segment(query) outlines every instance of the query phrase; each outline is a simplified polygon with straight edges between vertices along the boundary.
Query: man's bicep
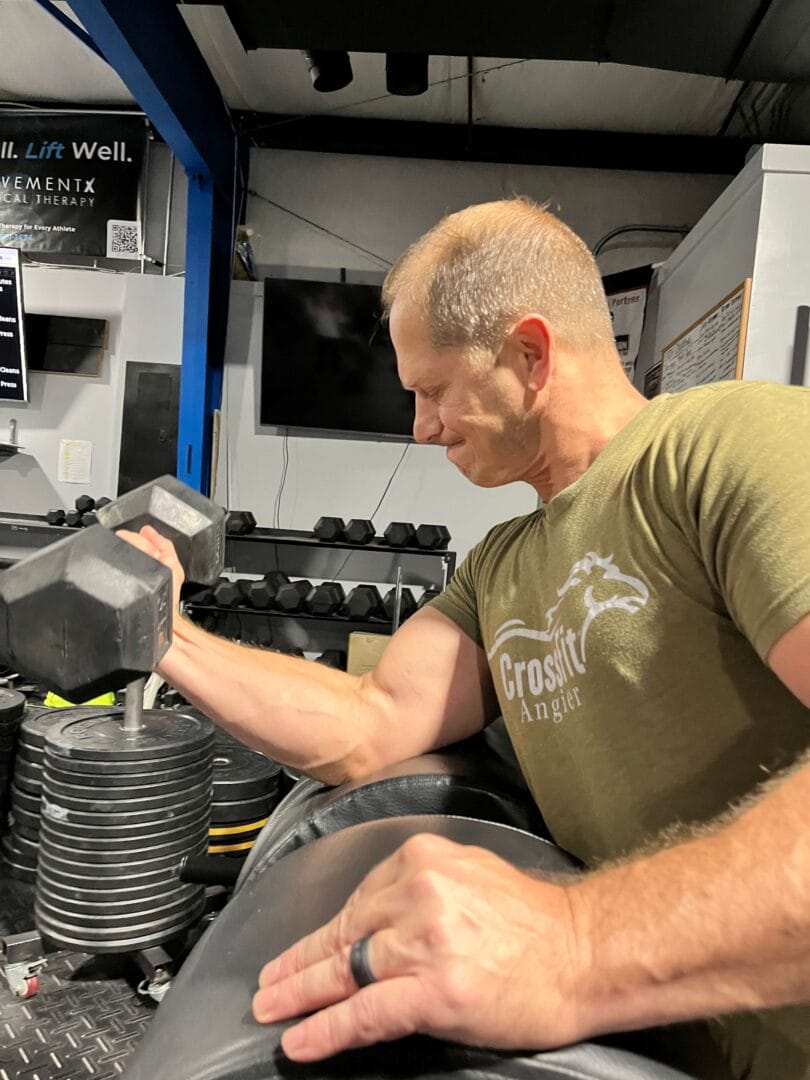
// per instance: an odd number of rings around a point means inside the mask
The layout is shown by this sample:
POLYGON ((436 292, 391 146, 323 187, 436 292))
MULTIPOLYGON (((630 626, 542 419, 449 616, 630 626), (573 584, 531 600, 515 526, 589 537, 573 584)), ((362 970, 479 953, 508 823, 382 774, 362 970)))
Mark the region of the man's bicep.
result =
POLYGON ((395 751, 391 759, 400 759, 443 746, 476 733, 498 715, 497 701, 484 652, 450 617, 426 607, 414 615, 396 632, 376 668, 365 677, 364 692, 377 701, 377 712, 389 721, 370 735, 387 740, 386 752, 395 751))
POLYGON ((791 692, 806 706, 810 709, 810 613, 808 613, 779 639, 768 654, 767 662, 771 669, 791 692))

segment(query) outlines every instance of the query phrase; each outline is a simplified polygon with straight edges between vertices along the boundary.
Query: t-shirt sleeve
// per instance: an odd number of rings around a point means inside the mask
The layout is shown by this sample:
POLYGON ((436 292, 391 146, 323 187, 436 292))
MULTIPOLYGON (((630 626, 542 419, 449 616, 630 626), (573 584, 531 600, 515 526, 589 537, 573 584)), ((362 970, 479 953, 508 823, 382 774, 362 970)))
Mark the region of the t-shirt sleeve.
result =
POLYGON ((445 615, 458 625, 460 629, 478 645, 483 645, 478 612, 476 574, 484 541, 473 548, 458 568, 445 589, 428 605, 445 615))
POLYGON ((704 564, 733 621, 764 661, 778 639, 810 611, 810 390, 764 383, 743 384, 731 391, 719 392, 701 412, 685 444, 684 472, 689 513, 704 564))

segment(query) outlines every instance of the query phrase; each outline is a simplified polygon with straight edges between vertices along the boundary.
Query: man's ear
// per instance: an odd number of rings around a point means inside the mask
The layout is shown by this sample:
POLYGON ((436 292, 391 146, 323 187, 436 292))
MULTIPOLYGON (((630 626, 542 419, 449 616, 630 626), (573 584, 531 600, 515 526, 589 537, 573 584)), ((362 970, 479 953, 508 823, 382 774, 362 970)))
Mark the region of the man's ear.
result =
POLYGON ((521 355, 525 366, 525 375, 527 387, 532 390, 539 391, 544 389, 551 372, 551 364, 555 349, 554 331, 546 318, 536 314, 526 314, 516 323, 511 332, 513 343, 521 355))

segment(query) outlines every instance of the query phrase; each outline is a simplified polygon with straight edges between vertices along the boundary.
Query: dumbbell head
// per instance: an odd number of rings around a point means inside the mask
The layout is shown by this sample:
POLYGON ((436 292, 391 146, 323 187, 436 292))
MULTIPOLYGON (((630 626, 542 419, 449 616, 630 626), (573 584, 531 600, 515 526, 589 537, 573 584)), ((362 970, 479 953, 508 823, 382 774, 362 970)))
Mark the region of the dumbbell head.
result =
POLYGON ((170 570, 103 528, 93 527, 57 542, 14 565, 0 576, 0 661, 11 663, 70 701, 82 701, 115 689, 153 670, 171 642, 172 583, 170 570))
POLYGON ((324 517, 318 519, 313 530, 315 536, 320 540, 327 542, 335 542, 343 539, 346 527, 343 519, 335 517, 324 517))
POLYGON ((384 538, 389 545, 396 547, 407 547, 414 546, 415 542, 415 528, 412 523, 404 522, 391 522, 387 527, 384 534, 384 538))
POLYGON ((348 523, 345 530, 345 539, 352 544, 365 545, 369 543, 375 538, 376 532, 372 521, 363 519, 351 519, 348 523))
POLYGON ((107 497, 103 497, 96 500, 95 509, 98 510, 110 504, 113 501, 107 497))
POLYGON ((253 531, 256 526, 256 521, 255 517, 251 511, 230 511, 227 515, 225 528, 228 535, 245 535, 253 531))
POLYGON ((362 584, 352 589, 347 598, 343 609, 348 618, 355 620, 369 620, 373 618, 383 616, 382 600, 378 590, 375 585, 362 584))
POLYGON ((73 509, 66 513, 65 520, 66 525, 73 527, 79 527, 81 524, 82 514, 79 510, 73 509))
POLYGON ((110 529, 128 529, 136 532, 146 525, 150 525, 173 543, 187 579, 196 583, 207 584, 215 581, 222 571, 224 555, 225 512, 210 500, 173 477, 167 475, 125 494, 97 511, 99 523, 110 529))
POLYGON ((75 508, 81 514, 83 514, 93 510, 96 504, 94 498, 86 494, 83 494, 75 499, 75 508))
POLYGON ((450 534, 448 529, 445 525, 427 524, 420 524, 416 530, 415 537, 416 545, 421 548, 428 549, 446 549, 450 539, 450 534))
POLYGON ((438 596, 440 591, 435 589, 425 589, 417 604, 417 609, 421 609, 432 601, 436 597, 438 596))
POLYGON ((338 582, 325 582, 315 587, 306 598, 306 609, 310 614, 318 616, 331 616, 337 612, 345 600, 345 590, 338 582))
MULTIPOLYGON (((401 589, 400 602, 399 622, 401 623, 416 611, 417 605, 414 596, 410 589, 406 587, 401 589)), ((383 600, 383 607, 387 618, 393 621, 396 607, 396 589, 392 588, 386 594, 383 600)))
POLYGON ((247 598, 253 607, 261 609, 269 608, 274 602, 279 589, 289 582, 287 575, 280 571, 274 570, 264 575, 262 579, 250 583, 247 598))
POLYGON ((81 526, 85 528, 98 524, 98 518, 95 511, 89 511, 81 515, 81 526))
POLYGON ((316 662, 328 667, 346 671, 347 655, 344 651, 332 649, 324 652, 319 656, 315 658, 316 662))
POLYGON ((274 606, 280 610, 292 614, 304 611, 306 598, 312 590, 311 582, 305 579, 301 579, 281 585, 276 594, 274 606))
POLYGON ((64 509, 50 509, 46 515, 46 521, 52 525, 64 525, 66 521, 66 515, 64 509))
POLYGON ((213 601, 217 606, 226 607, 235 607, 242 598, 242 592, 237 582, 224 579, 216 583, 212 589, 213 597, 213 601))

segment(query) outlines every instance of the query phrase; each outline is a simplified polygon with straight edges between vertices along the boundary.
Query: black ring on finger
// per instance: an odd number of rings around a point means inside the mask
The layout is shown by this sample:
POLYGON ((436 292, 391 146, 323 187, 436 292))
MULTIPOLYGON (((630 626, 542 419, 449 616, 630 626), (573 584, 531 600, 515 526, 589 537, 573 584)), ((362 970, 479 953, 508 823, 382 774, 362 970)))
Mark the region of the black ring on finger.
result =
POLYGON ((349 957, 350 969, 358 988, 363 988, 378 981, 371 968, 368 951, 368 945, 372 935, 366 935, 355 942, 351 947, 349 957))

